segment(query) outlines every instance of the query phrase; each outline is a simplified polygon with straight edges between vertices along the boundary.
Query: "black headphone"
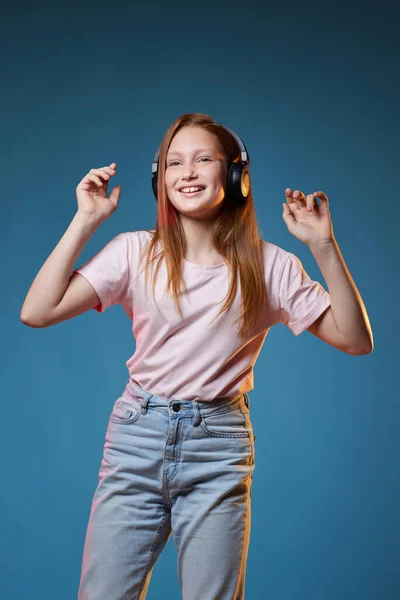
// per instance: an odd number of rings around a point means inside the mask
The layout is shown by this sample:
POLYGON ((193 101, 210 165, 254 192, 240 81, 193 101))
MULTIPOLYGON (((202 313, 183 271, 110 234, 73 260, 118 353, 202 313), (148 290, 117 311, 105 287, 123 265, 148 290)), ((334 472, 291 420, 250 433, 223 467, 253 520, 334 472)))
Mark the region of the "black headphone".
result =
MULTIPOLYGON (((237 141, 241 152, 241 162, 235 163, 230 163, 227 176, 227 185, 225 197, 230 196, 235 204, 242 204, 250 192, 250 175, 248 167, 250 163, 250 157, 245 145, 239 136, 233 130, 223 126, 237 141)), ((157 194, 158 192, 158 162, 161 143, 153 159, 152 168, 152 188, 156 201, 158 202, 157 194)))

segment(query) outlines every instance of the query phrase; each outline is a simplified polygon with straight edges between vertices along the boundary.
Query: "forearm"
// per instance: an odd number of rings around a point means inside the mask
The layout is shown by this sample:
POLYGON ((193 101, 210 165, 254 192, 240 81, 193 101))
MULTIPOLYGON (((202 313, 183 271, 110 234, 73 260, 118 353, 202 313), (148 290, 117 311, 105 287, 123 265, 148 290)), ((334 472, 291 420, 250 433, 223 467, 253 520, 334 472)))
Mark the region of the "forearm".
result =
POLYGON ((345 263, 336 240, 334 238, 331 242, 309 247, 319 267, 327 285, 331 299, 332 315, 338 330, 348 342, 350 347, 363 350, 368 349, 373 350, 373 336, 368 316, 362 299, 345 263))
POLYGON ((88 215, 77 212, 64 234, 37 274, 29 290, 22 307, 20 316, 22 321, 34 320, 38 321, 49 313, 53 308, 57 306, 64 294, 69 284, 71 270, 87 242, 100 223, 88 215))

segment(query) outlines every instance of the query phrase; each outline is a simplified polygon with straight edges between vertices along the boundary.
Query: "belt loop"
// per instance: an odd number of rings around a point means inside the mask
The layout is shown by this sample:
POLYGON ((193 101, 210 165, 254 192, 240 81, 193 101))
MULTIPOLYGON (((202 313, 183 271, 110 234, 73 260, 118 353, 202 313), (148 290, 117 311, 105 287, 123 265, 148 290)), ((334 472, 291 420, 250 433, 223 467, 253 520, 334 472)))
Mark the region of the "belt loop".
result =
POLYGON ((201 420, 201 416, 198 404, 198 401, 194 400, 193 399, 194 418, 193 427, 197 427, 200 424, 201 420))
POLYGON ((142 401, 141 405, 141 409, 142 415, 143 415, 147 414, 148 408, 148 403, 152 395, 150 394, 149 394, 145 396, 145 397, 142 401))

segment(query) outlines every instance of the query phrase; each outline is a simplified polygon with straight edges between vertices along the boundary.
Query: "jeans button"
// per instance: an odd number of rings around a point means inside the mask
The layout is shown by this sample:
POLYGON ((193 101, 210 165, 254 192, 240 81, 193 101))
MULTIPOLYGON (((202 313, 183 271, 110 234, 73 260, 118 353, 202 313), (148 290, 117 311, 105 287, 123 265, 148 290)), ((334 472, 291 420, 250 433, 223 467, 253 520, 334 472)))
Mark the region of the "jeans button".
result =
POLYGON ((180 409, 180 405, 178 404, 174 404, 173 403, 172 408, 175 412, 178 412, 180 409))

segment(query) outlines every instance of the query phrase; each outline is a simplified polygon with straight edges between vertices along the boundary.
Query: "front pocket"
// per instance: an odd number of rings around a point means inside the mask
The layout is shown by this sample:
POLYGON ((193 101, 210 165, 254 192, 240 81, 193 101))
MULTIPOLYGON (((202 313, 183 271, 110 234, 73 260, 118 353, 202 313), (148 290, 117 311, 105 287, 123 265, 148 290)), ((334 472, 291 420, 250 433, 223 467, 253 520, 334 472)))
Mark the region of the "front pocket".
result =
POLYGON ((113 423, 128 424, 133 423, 138 420, 141 414, 141 406, 140 402, 130 398, 129 399, 123 396, 114 403, 113 409, 110 416, 110 421, 115 422, 113 423))
POLYGON ((203 430, 207 435, 217 437, 230 437, 234 438, 249 437, 250 433, 246 423, 246 418, 240 408, 230 410, 218 411, 202 417, 200 425, 203 430))

